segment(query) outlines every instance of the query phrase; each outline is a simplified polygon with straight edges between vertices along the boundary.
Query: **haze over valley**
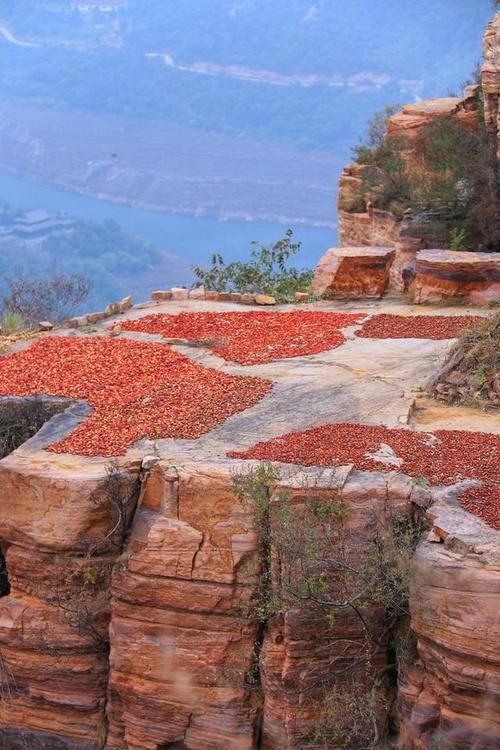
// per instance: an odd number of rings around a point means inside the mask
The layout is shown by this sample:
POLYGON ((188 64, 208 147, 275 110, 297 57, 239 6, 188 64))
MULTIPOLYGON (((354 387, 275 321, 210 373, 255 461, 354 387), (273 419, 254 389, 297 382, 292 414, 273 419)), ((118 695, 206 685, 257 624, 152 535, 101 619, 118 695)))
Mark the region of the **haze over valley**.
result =
MULTIPOLYGON (((18 209, 46 209, 43 185, 96 198, 104 205, 71 202, 70 213, 77 218, 114 218, 125 232, 141 233, 166 260, 162 273, 165 283, 190 283, 190 262, 203 262, 221 249, 229 259, 247 254, 249 239, 276 240, 289 225, 303 244, 302 264, 312 266, 325 248, 336 243, 335 206, 338 174, 365 131, 369 115, 391 103, 416 100, 460 89, 480 57, 481 36, 491 8, 489 0, 421 2, 417 19, 408 0, 372 4, 357 0, 347 7, 338 0, 272 0, 194 0, 188 3, 166 3, 160 0, 145 0, 119 0, 103 5, 66 0, 21 0, 0 5, 0 63, 5 74, 0 81, 0 171, 19 180, 15 201, 5 181, 0 197, 18 209), (146 212, 137 227, 132 216, 118 215, 112 204, 123 204, 146 212), (148 231, 147 215, 154 226, 156 211, 166 214, 160 231, 148 231)), ((108 251, 99 268, 87 258, 80 261, 99 286, 96 302, 117 289, 103 280, 113 273, 113 257, 108 251)), ((146 257, 131 269, 133 292, 142 294, 149 282, 146 257)), ((33 251, 18 245, 15 255, 19 267, 33 262, 33 251)), ((55 252, 45 262, 63 268, 68 257, 55 252)), ((0 260, 0 271, 12 262, 13 249, 0 260)))

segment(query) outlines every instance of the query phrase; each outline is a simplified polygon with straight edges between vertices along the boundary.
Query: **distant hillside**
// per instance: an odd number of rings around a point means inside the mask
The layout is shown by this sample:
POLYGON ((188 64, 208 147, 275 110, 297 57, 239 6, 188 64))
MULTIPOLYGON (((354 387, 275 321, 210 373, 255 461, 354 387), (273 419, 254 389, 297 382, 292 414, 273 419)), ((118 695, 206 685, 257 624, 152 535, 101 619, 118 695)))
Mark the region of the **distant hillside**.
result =
POLYGON ((310 148, 344 150, 361 132, 370 113, 390 102, 437 95, 461 83, 479 58, 482 30, 491 12, 491 0, 421 0, 416 11, 413 0, 386 0, 382 3, 354 0, 347 4, 339 0, 191 0, 184 2, 131 0, 119 14, 89 14, 71 10, 71 0, 19 0, 0 10, 0 22, 6 30, 0 42, 0 63, 5 74, 0 81, 0 94, 4 100, 30 100, 40 104, 171 120, 181 124, 261 138, 286 140, 310 148))

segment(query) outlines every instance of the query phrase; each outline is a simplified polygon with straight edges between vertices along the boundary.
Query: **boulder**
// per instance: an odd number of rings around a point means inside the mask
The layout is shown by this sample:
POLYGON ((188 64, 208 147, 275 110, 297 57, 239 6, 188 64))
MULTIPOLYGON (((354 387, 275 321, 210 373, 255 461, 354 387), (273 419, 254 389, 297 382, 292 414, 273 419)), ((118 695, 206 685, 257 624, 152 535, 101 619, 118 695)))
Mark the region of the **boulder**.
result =
POLYGON ((120 300, 119 305, 119 313, 123 313, 127 311, 132 308, 132 299, 131 295, 129 295, 120 300))
POLYGON ((438 249, 421 251, 417 256, 414 294, 416 303, 433 302, 438 302, 445 299, 462 299, 474 304, 485 304, 500 299, 500 253, 493 253, 454 251, 438 249))
POLYGON ((106 318, 105 312, 93 312, 95 313, 91 313, 87 314, 87 324, 88 324, 92 325, 102 321, 106 318))
POLYGON ((154 301, 167 301, 172 300, 173 295, 172 294, 172 290, 156 290, 151 293, 151 299, 154 301))
POLYGON ((220 293, 217 291, 210 290, 212 291, 206 291, 205 294, 205 299, 208 301, 219 301, 220 299, 220 293))
POLYGON ((312 288, 315 295, 325 295, 331 298, 380 298, 384 293, 388 285, 390 268, 394 257, 394 249, 381 247, 344 247, 329 249, 319 262, 313 280, 312 288))
POLYGON ((203 286, 199 286, 192 289, 190 290, 189 294, 189 298, 192 299, 197 300, 206 298, 205 297, 205 290, 203 286))
POLYGON ((262 294, 258 294, 255 298, 255 303, 258 305, 267 306, 271 306, 276 304, 276 300, 273 296, 262 294))
POLYGON ((54 328, 53 324, 49 321, 40 321, 38 325, 38 330, 43 332, 46 331, 50 331, 54 328))

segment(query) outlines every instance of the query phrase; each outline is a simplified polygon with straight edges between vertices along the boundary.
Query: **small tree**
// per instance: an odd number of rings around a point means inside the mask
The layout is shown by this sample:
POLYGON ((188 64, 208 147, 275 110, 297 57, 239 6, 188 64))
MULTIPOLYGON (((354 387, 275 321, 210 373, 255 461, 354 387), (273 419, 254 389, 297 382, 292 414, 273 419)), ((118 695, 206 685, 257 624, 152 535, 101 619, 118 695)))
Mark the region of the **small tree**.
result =
POLYGON ((208 289, 221 292, 230 291, 254 294, 265 294, 273 296, 279 301, 285 302, 293 300, 295 291, 309 292, 313 273, 309 270, 288 267, 288 261, 299 252, 302 243, 293 241, 293 233, 290 228, 281 239, 269 246, 253 241, 249 262, 235 261, 227 265, 220 254, 213 254, 211 268, 207 269, 194 265, 193 269, 199 282, 208 289))
POLYGON ((377 115, 370 129, 367 144, 354 150, 357 161, 364 166, 364 198, 377 207, 389 210, 401 218, 406 210, 410 208, 423 233, 426 225, 433 235, 440 235, 454 249, 497 251, 500 246, 500 172, 496 151, 496 140, 483 124, 475 131, 454 117, 440 116, 421 129, 420 133, 410 141, 406 138, 391 135, 381 138, 384 115, 377 115))
POLYGON ((45 278, 29 279, 24 276, 6 279, 7 293, 2 300, 2 305, 5 312, 19 316, 30 326, 42 320, 48 320, 54 323, 60 322, 74 313, 77 308, 87 299, 90 289, 90 281, 81 274, 71 274, 56 273, 45 278))

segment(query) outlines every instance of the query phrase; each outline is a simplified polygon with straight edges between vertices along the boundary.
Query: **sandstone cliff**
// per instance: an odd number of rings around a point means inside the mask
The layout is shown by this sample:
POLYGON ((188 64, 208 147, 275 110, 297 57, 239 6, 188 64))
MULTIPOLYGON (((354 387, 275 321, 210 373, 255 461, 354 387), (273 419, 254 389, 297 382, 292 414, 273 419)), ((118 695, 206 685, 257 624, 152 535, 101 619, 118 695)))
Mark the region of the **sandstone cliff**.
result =
MULTIPOLYGON (((377 737, 398 733, 401 750, 492 750, 500 746, 500 675, 498 611, 500 603, 499 500, 494 472, 499 452, 487 454, 488 493, 468 512, 463 496, 487 482, 479 473, 467 440, 496 446, 500 430, 494 417, 453 410, 421 416, 415 398, 451 349, 451 316, 458 329, 471 323, 470 311, 451 306, 425 316, 398 301, 349 303, 350 315, 328 302, 310 306, 317 325, 290 333, 283 312, 264 312, 277 337, 264 344, 240 333, 238 344, 261 346, 256 359, 224 359, 219 340, 161 339, 157 331, 135 325, 142 316, 199 311, 201 306, 221 314, 221 326, 240 308, 230 302, 191 300, 186 289, 180 297, 123 310, 125 324, 111 331, 100 317, 91 336, 79 327, 52 338, 42 366, 27 375, 29 342, 19 343, 9 381, 0 379, 0 391, 9 401, 16 382, 18 400, 52 391, 54 377, 67 399, 36 435, 0 462, 0 624, 0 750, 297 750, 326 748, 329 737, 322 733, 327 692, 337 700, 337 746, 356 750, 349 737, 358 716, 356 700, 340 701, 350 687, 370 698, 361 708, 370 726, 372 747, 377 737), (334 519, 333 571, 350 540, 342 571, 355 571, 368 559, 377 523, 386 531, 396 515, 427 525, 413 561, 408 612, 395 616, 387 602, 370 589, 358 591, 356 608, 342 598, 328 617, 317 613, 318 580, 307 581, 307 596, 269 607, 261 591, 294 577, 273 536, 279 521, 291 539, 309 508, 334 519), (268 440, 284 447, 288 433, 307 435, 323 426, 356 428, 340 447, 342 460, 329 459, 323 443, 313 445, 318 459, 301 466, 294 451, 280 460, 280 475, 264 485, 266 516, 260 518, 235 494, 234 477, 257 466, 244 452, 268 440), (89 418, 94 372, 100 376, 97 404, 106 409, 106 430, 85 457, 61 451, 61 443, 89 418), (417 436, 425 459, 422 470, 403 471, 404 459, 378 437, 373 453, 358 441, 358 432, 377 433, 417 436), (228 382, 240 375, 242 388, 265 384, 258 398, 223 415, 210 398, 215 371, 223 384, 215 392, 228 398, 228 382), (457 437, 452 451, 471 460, 458 476, 447 467, 436 479, 433 449, 444 442, 438 430, 457 437), (57 374, 75 348, 84 356, 91 347, 94 357, 62 386, 57 374), (205 370, 206 409, 214 418, 193 432, 182 429, 189 420, 203 420, 197 365, 205 370), (139 337, 170 353, 167 373, 158 369, 147 346, 132 358, 139 337), (396 319, 404 333, 366 335, 365 320, 383 328, 385 318, 396 319), (411 624, 416 650, 402 657, 398 627, 411 624), (118 434, 126 448, 120 460, 99 458, 118 434), (178 432, 152 430, 159 416, 172 417, 178 432), (296 526, 278 520, 285 495, 296 526), (105 348, 121 351, 111 378, 105 348), (141 412, 141 430, 126 433, 141 412), (51 359, 64 338, 63 359, 51 359), (128 393, 127 410, 116 398, 128 393), (136 387, 141 375, 149 390, 136 387)), ((465 287, 471 301, 484 302, 497 280, 488 258, 463 254, 460 271, 469 279, 465 286, 446 250, 424 253, 413 222, 361 204, 362 170, 355 166, 344 172, 341 184, 342 233, 356 248, 331 250, 316 277, 340 297, 350 296, 353 278, 358 296, 380 297, 388 283, 404 292, 410 269, 420 273, 420 297, 465 287), (365 271, 356 278, 356 260, 365 271)), ((479 111, 474 93, 406 108, 389 125, 412 137, 426 122, 444 111, 475 128, 479 111)), ((483 80, 488 128, 497 131, 499 90, 495 58, 500 14, 487 31, 483 80)), ((399 572, 383 557, 383 571, 394 586, 399 572)), ((63 447, 78 453, 80 441, 63 447)), ((239 407, 246 391, 232 400, 239 407)))

